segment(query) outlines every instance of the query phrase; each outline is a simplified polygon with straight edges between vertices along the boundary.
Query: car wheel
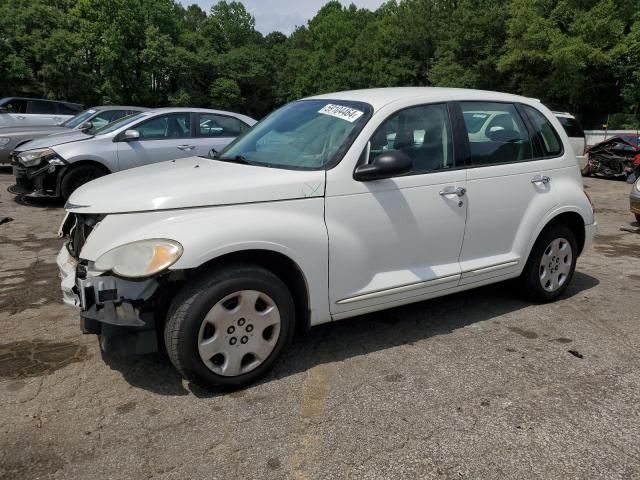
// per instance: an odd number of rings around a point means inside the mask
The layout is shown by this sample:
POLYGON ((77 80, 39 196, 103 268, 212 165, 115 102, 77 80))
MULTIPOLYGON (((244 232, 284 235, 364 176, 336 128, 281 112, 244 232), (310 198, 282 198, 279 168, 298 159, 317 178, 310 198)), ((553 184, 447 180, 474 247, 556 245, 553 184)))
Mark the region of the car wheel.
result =
POLYGON ((640 214, 634 214, 635 218, 636 218, 636 222, 640 224, 640 214))
POLYGON ((557 224, 543 230, 535 243, 520 279, 524 294, 532 300, 538 302, 550 302, 556 300, 567 288, 574 274, 577 257, 577 244, 573 232, 565 225, 557 224))
POLYGON ((105 175, 105 171, 94 165, 79 165, 79 166, 71 168, 64 176, 61 183, 61 194, 64 200, 67 200, 76 189, 85 184, 95 179, 105 175))
POLYGON ((265 375, 273 366, 291 340, 294 331, 295 311, 293 299, 286 285, 277 277, 267 270, 256 266, 236 266, 223 269, 186 285, 175 298, 169 311, 164 333, 167 352, 172 362, 183 377, 204 387, 240 388, 254 382, 265 375))

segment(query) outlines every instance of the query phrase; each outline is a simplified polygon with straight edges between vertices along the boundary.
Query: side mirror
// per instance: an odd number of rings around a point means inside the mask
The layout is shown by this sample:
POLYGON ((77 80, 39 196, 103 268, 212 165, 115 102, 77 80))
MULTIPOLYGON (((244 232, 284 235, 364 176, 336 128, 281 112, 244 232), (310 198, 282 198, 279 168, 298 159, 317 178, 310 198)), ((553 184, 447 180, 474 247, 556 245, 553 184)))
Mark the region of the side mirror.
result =
POLYGON ((79 128, 81 130, 85 130, 92 129, 93 127, 93 123, 90 121, 89 121, 81 124, 79 128))
POLYGON ((213 148, 209 150, 207 154, 207 157, 211 159, 216 159, 218 154, 218 151, 214 148, 213 148))
POLYGON ((411 158, 400 150, 392 150, 381 154, 374 158, 371 163, 358 166, 354 172, 353 178, 358 181, 369 181, 383 179, 405 174, 411 171, 413 164, 411 158))
POLYGON ((137 130, 133 129, 130 129, 123 132, 120 137, 120 141, 128 142, 140 140, 140 134, 137 130))

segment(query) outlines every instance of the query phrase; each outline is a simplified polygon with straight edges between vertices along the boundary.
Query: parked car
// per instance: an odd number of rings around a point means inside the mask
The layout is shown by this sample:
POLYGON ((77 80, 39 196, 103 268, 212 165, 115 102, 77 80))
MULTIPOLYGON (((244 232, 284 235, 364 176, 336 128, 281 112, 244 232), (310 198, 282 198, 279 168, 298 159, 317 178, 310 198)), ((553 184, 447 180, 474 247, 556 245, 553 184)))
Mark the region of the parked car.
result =
POLYGON ((16 183, 10 190, 17 194, 40 197, 60 197, 67 199, 76 188, 103 175, 144 165, 196 155, 205 155, 211 150, 220 150, 255 123, 250 117, 234 113, 216 110, 177 108, 166 108, 142 112, 122 118, 95 131, 78 132, 41 138, 22 145, 11 154, 16 183))
POLYGON ((0 127, 26 126, 47 125, 55 125, 63 122, 75 115, 83 109, 82 105, 68 102, 29 98, 17 97, 8 97, 0 99, 0 127))
POLYGON ((630 209, 632 214, 634 214, 636 220, 640 225, 640 175, 636 180, 632 187, 630 194, 630 209))
POLYGON ((97 130, 118 119, 131 114, 143 111, 148 111, 149 109, 141 107, 125 106, 98 106, 81 112, 59 125, 22 127, 7 127, 0 130, 0 165, 6 163, 10 163, 10 152, 22 145, 32 140, 50 135, 64 133, 69 133, 69 130, 97 130))
POLYGON ((587 164, 587 160, 585 154, 587 148, 586 135, 580 122, 572 114, 565 112, 553 112, 556 117, 559 121, 568 136, 573 150, 575 154, 580 170, 584 170, 587 164))
POLYGON ((155 350, 161 335, 173 364, 184 377, 201 384, 237 388, 265 376, 285 350, 295 330, 518 277, 521 292, 539 303, 556 300, 570 284, 578 257, 591 243, 596 226, 592 204, 586 196, 570 141, 556 117, 539 102, 519 96, 471 90, 424 88, 393 88, 334 93, 293 102, 274 112, 211 159, 198 157, 146 166, 100 178, 78 189, 69 200, 59 234, 67 239, 57 258, 65 303, 79 307, 82 332, 100 334, 102 349, 143 353, 155 350), (477 140, 464 128, 469 112, 500 112, 502 127, 477 140))

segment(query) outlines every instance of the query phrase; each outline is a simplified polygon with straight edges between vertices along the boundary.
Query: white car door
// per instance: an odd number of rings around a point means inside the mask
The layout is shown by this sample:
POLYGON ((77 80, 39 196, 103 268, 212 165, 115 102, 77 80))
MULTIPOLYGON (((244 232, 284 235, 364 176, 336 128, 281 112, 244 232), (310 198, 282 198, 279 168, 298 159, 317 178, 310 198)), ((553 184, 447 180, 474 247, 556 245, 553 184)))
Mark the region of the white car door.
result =
POLYGON ((15 127, 26 126, 28 125, 26 111, 27 103, 27 99, 10 99, 2 105, 3 110, 0 114, 0 127, 15 127))
POLYGON ((395 113, 382 123, 370 140, 368 150, 361 157, 366 163, 387 150, 400 150, 413 159, 413 168, 410 174, 386 179, 363 182, 353 181, 345 192, 327 192, 325 213, 329 239, 330 308, 333 316, 337 318, 419 299, 457 286, 460 275, 459 256, 464 234, 466 215, 465 183, 466 170, 455 168, 452 132, 447 105, 443 103, 408 108, 395 113))
POLYGON ((250 128, 250 127, 234 117, 225 115, 204 112, 196 114, 196 135, 193 142, 195 146, 194 155, 206 156, 210 150, 214 149, 218 153, 242 133, 250 128))
POLYGON ((480 139, 469 130, 470 167, 467 171, 467 193, 468 209, 465 236, 460 258, 461 276, 460 285, 477 283, 503 276, 510 276, 522 269, 531 235, 538 223, 553 206, 555 202, 550 183, 554 162, 542 157, 553 156, 554 152, 562 149, 562 144, 557 135, 549 137, 548 152, 541 154, 540 132, 522 112, 526 107, 509 103, 487 102, 460 102, 460 106, 468 129, 473 130, 467 112, 482 112, 492 116, 491 124, 485 129, 485 138, 480 139))
POLYGON ((118 141, 118 157, 119 169, 123 170, 153 163, 182 158, 190 157, 197 154, 191 127, 191 112, 180 112, 155 116, 136 125, 131 125, 129 129, 138 131, 140 135, 139 139, 130 141, 118 141))
POLYGON ((55 125, 61 123, 68 117, 63 115, 58 115, 58 106, 56 102, 39 100, 28 100, 27 102, 25 115, 27 124, 31 126, 50 125, 55 125))

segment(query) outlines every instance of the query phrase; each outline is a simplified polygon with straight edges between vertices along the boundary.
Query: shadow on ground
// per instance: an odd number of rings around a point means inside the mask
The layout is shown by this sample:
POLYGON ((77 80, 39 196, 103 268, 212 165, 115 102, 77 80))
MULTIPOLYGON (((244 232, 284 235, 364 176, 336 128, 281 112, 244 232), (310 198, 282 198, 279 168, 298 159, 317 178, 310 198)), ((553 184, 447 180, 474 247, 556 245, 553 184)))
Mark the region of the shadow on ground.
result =
MULTIPOLYGON (((309 370, 316 365, 343 360, 423 340, 438 335, 446 335, 458 329, 516 311, 531 305, 530 303, 519 299, 512 283, 507 282, 488 286, 465 292, 357 317, 343 321, 321 325, 313 328, 307 333, 296 338, 284 358, 275 369, 261 384, 309 370)), ((103 354, 104 361, 113 369, 121 372, 125 380, 133 386, 164 395, 186 395, 190 392, 201 398, 209 398, 225 393, 207 390, 189 383, 188 390, 166 355, 157 354, 140 357, 114 357, 108 354, 103 354)), ((599 285, 597 278, 576 271, 573 281, 562 298, 570 298, 599 285)))

